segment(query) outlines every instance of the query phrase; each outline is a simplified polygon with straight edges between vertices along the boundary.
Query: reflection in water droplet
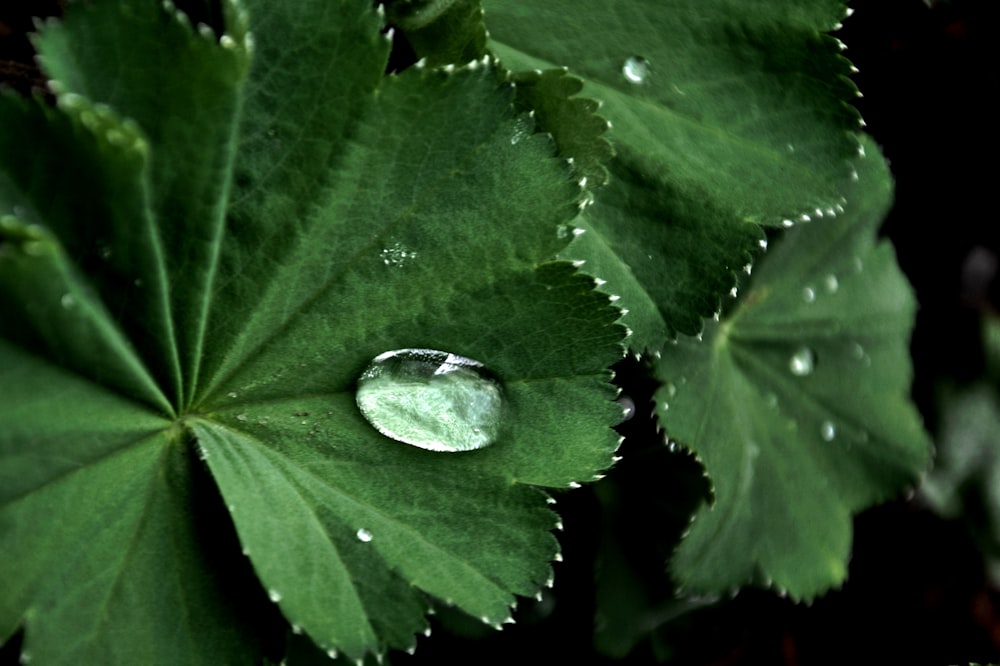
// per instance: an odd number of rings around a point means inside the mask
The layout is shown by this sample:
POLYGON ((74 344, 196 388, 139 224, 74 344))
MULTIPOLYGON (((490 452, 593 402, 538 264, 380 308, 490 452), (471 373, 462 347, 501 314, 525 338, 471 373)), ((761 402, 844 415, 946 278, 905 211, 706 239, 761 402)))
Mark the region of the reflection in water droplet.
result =
POLYGON ((638 56, 632 56, 627 59, 622 68, 622 72, 627 80, 631 83, 636 84, 640 84, 644 82, 649 74, 649 63, 645 58, 638 56))
POLYGON ((814 302, 816 297, 815 291, 812 287, 806 286, 808 287, 803 288, 802 295, 803 299, 806 303, 810 303, 814 302))
POLYGON ((806 376, 812 373, 815 363, 815 356, 811 349, 807 347, 802 347, 793 354, 789 362, 789 368, 793 375, 800 376, 806 376))
POLYGON ((503 406, 502 387, 480 362, 446 352, 426 349, 402 349, 383 353, 375 358, 359 377, 356 398, 360 411, 374 427, 387 437, 428 450, 451 452, 480 449, 494 442, 499 435, 503 406))
POLYGON ((371 541, 373 537, 372 533, 368 530, 364 528, 357 529, 356 535, 357 539, 361 541, 366 543, 371 541))
POLYGON ((839 282, 836 276, 831 274, 826 277, 824 281, 824 284, 827 291, 832 294, 837 292, 839 287, 839 282))
POLYGON ((280 601, 282 597, 280 593, 276 589, 271 589, 268 593, 269 598, 272 602, 276 603, 280 601))
POLYGON ((821 426, 820 434, 823 440, 828 442, 833 440, 836 435, 836 429, 833 423, 829 421, 825 421, 821 426))
POLYGON ((66 309, 71 309, 77 304, 74 297, 71 293, 67 293, 62 296, 60 300, 62 307, 66 309))

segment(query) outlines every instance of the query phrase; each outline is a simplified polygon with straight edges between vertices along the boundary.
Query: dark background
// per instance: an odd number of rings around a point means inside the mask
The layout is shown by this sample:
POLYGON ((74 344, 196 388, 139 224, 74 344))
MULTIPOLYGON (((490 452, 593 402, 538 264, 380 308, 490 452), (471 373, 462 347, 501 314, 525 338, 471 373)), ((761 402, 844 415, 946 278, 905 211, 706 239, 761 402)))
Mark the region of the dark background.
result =
MULTIPOLYGON (((982 376, 984 363, 979 330, 981 317, 996 315, 999 289, 994 272, 998 253, 997 216, 998 86, 997 51, 1000 1, 978 0, 926 3, 921 0, 856 0, 854 13, 837 36, 849 46, 846 55, 861 70, 854 79, 865 96, 856 102, 874 139, 883 147, 897 181, 897 199, 882 231, 895 243, 900 264, 916 289, 920 307, 912 344, 915 375, 913 395, 932 434, 938 423, 937 388, 944 382, 969 383, 982 376)), ((795 604, 764 591, 746 590, 734 598, 674 617, 636 645, 625 661, 640 665, 667 658, 678 664, 959 664, 1000 661, 1000 592, 987 580, 982 558, 965 522, 940 519, 913 498, 884 504, 856 517, 854 551, 847 583, 811 605, 795 604)), ((566 529, 560 536, 566 561, 556 565, 556 586, 538 603, 523 602, 516 624, 497 634, 443 612, 436 617, 433 639, 421 639, 416 657, 394 652, 389 660, 402 665, 442 662, 614 663, 592 649, 592 637, 604 628, 595 624, 595 563, 606 561, 608 538, 613 540, 652 600, 671 594, 663 563, 672 548, 670 539, 682 528, 693 488, 682 480, 697 468, 687 456, 664 448, 641 415, 625 426, 624 460, 605 484, 586 487, 559 499, 566 529), (651 524, 659 525, 659 541, 649 534, 651 524)), ((9 2, 0 3, 0 79, 24 91, 39 83, 25 35, 31 28, 30 15, 58 14, 60 1, 9 2)), ((640 405, 651 389, 634 363, 623 363, 619 380, 640 405)), ((0 649, 0 664, 15 663, 19 638, 0 649)))

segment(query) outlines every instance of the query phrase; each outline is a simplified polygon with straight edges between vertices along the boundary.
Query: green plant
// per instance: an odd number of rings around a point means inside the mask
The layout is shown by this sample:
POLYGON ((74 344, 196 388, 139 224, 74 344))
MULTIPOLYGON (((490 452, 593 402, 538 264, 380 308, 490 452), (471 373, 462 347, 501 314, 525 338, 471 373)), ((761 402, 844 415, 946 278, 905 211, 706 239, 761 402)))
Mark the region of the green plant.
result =
MULTIPOLYGON (((852 513, 901 491, 927 465, 928 441, 907 398, 913 297, 877 227, 891 199, 891 177, 875 145, 858 133, 848 66, 829 32, 846 11, 840 1, 772 0, 750 8, 737 0, 607 3, 486 1, 443 1, 391 3, 387 12, 359 0, 223 3, 196 27, 173 4, 100 2, 71 4, 64 19, 41 27, 36 45, 56 99, 55 108, 7 93, 0 100, 0 550, 0 636, 24 629, 24 652, 37 663, 252 663, 283 656, 286 638, 302 633, 329 655, 356 658, 414 646, 433 605, 452 606, 497 628, 509 619, 517 596, 531 596, 551 582, 550 562, 560 556, 551 494, 598 479, 613 463, 621 417, 609 368, 626 353, 641 357, 658 384, 654 411, 670 439, 695 453, 714 488, 669 564, 683 593, 713 594, 759 584, 808 601, 844 579, 852 513), (448 453, 414 448, 378 433, 355 405, 359 377, 379 353, 435 349, 481 362, 503 395, 495 443, 474 451, 448 453)), ((635 627, 623 627, 609 653, 628 645, 635 627)))

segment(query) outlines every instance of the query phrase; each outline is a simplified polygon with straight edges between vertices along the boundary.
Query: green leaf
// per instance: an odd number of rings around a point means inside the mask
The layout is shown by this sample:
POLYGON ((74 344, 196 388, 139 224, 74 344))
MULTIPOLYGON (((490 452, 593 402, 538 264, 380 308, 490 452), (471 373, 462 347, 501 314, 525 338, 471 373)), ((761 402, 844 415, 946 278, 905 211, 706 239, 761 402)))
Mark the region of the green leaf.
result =
POLYGON ((703 340, 685 338, 664 350, 657 372, 665 384, 657 394, 658 415, 666 433, 696 451, 714 484, 715 502, 699 511, 690 532, 673 558, 672 571, 682 585, 692 590, 721 591, 752 581, 773 585, 797 598, 811 598, 844 580, 850 543, 851 514, 894 494, 913 481, 927 464, 930 445, 908 396, 911 373, 907 344, 915 309, 914 298, 887 242, 877 242, 875 232, 891 200, 891 182, 884 160, 869 143, 868 156, 857 161, 859 175, 842 216, 790 231, 765 258, 737 308, 720 322, 708 325, 703 340))
POLYGON ((703 318, 718 310, 720 296, 734 285, 733 272, 750 263, 763 237, 758 225, 777 226, 830 213, 840 203, 841 192, 856 146, 857 113, 846 103, 856 92, 846 77, 850 64, 838 55, 838 41, 822 33, 834 28, 845 10, 840 1, 775 0, 749 4, 733 0, 631 1, 586 6, 565 0, 541 3, 489 0, 485 5, 490 48, 509 68, 530 70, 566 66, 586 81, 582 94, 603 102, 602 112, 614 125, 609 135, 617 153, 609 184, 579 224, 587 231, 567 254, 588 261, 588 269, 608 282, 606 289, 620 297, 635 335, 629 343, 635 349, 658 348, 676 331, 696 334, 703 318))
POLYGON ((487 35, 483 21, 483 13, 480 0, 396 0, 388 2, 387 19, 390 24, 402 31, 408 44, 418 59, 423 59, 427 65, 437 66, 452 64, 464 64, 485 56, 487 35))
POLYGON ((232 528, 211 509, 218 501, 211 490, 193 482, 198 467, 168 418, 0 341, 3 399, 0 408, 0 542, 4 556, 0 560, 0 636, 7 637, 23 622, 27 636, 21 661, 42 664, 125 663, 248 663, 260 651, 263 634, 253 618, 261 611, 254 581, 233 549, 232 528))
POLYGON ((964 519, 975 538, 986 562, 991 580, 1000 580, 1000 457, 997 453, 997 434, 1000 430, 1000 401, 994 384, 979 383, 961 389, 948 391, 943 397, 941 426, 936 441, 937 447, 934 469, 927 474, 919 489, 920 498, 937 513, 950 520, 964 519))
POLYGON ((0 222, 0 505, 0 638, 25 625, 25 651, 39 663, 259 664, 263 640, 288 626, 258 609, 276 610, 322 648, 351 656, 412 646, 414 633, 425 627, 430 594, 492 625, 506 620, 516 595, 532 594, 549 580, 558 545, 549 532, 558 522, 539 486, 564 487, 588 480, 610 464, 618 441, 609 366, 622 355, 619 313, 570 263, 555 261, 583 195, 570 166, 517 109, 507 76, 483 60, 449 72, 419 68, 383 79, 389 47, 378 12, 366 2, 247 3, 249 15, 226 3, 226 35, 193 28, 168 5, 103 1, 70 6, 64 22, 46 26, 37 41, 47 73, 58 81, 58 110, 5 95, 0 98, 0 210, 9 211, 0 222), (408 348, 439 349, 481 361, 502 384, 505 402, 499 438, 488 448, 454 455, 426 451, 383 437, 359 413, 354 396, 359 373, 380 352, 408 348))

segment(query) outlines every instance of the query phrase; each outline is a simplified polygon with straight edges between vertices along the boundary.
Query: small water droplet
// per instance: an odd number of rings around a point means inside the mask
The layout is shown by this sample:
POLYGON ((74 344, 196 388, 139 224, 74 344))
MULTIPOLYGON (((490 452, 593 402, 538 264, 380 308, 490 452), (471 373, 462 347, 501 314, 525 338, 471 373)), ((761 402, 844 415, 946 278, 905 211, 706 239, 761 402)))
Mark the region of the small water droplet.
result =
POLYGON ((666 383, 666 390, 669 397, 675 397, 677 390, 676 385, 671 382, 666 383))
POLYGON ((371 541, 373 537, 372 533, 368 530, 364 528, 359 528, 356 533, 356 536, 358 540, 366 543, 371 541))
POLYGON ((337 659, 339 655, 339 652, 335 649, 331 648, 326 651, 326 655, 331 659, 337 659))
POLYGON ((521 115, 515 122, 514 128, 510 140, 511 145, 516 145, 529 136, 533 130, 533 121, 528 115, 521 115))
POLYGON ((451 452, 480 449, 494 442, 499 434, 504 401, 500 384, 482 364, 474 360, 446 352, 427 349, 401 349, 383 353, 376 357, 363 372, 358 381, 356 400, 360 410, 370 424, 387 437, 428 450, 451 452))
POLYGON ((60 302, 63 308, 68 309, 75 307, 76 303, 75 297, 71 293, 66 293, 61 297, 60 302))
POLYGON ((275 589, 270 589, 268 593, 269 599, 274 603, 278 603, 282 597, 280 593, 275 589))
POLYGON ((641 84, 648 78, 650 67, 648 62, 645 58, 638 56, 632 56, 627 59, 622 68, 622 72, 628 82, 635 84, 641 84))
POLYGON ((854 343, 852 347, 852 355, 855 359, 860 361, 865 359, 866 352, 863 346, 859 343, 854 343))
POLYGON ((829 421, 825 421, 821 426, 820 433, 823 440, 828 442, 833 440, 836 435, 836 429, 834 424, 829 421))
POLYGON ((418 256, 416 252, 408 249, 400 243, 395 243, 383 249, 380 254, 380 257, 386 266, 401 267, 418 256))
POLYGON ((248 417, 246 413, 241 413, 236 416, 236 420, 242 423, 246 423, 248 421, 248 417))
POLYGON ((796 149, 794 145, 795 144, 789 143, 786 144, 786 149, 788 153, 794 153, 796 149))
POLYGON ((835 275, 831 274, 824 279, 824 285, 827 291, 832 294, 837 292, 839 288, 839 280, 835 275))
POLYGON ((816 296, 814 288, 809 286, 803 287, 802 296, 803 300, 807 303, 811 303, 815 301, 816 296))
POLYGON ((238 396, 237 392, 233 391, 232 391, 227 394, 229 398, 234 399, 236 399, 238 396))
POLYGON ((807 347, 801 347, 791 357, 789 363, 789 368, 793 375, 798 376, 806 376, 812 373, 815 365, 815 356, 812 350, 807 347))
POLYGON ((623 412, 622 421, 623 422, 627 421, 633 418, 635 414, 636 408, 634 401, 628 396, 622 395, 617 398, 616 401, 621 407, 623 412))

